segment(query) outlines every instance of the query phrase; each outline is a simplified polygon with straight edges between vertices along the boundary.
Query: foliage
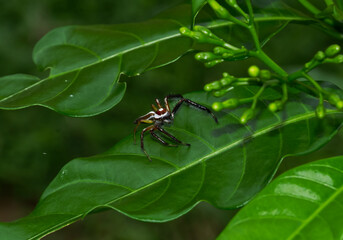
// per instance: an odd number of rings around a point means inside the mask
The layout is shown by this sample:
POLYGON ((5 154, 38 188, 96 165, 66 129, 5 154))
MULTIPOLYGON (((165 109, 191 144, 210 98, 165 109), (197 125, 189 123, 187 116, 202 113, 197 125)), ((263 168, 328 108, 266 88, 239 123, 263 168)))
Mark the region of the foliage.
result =
MULTIPOLYGON (((53 30, 40 40, 34 50, 34 61, 40 69, 50 69, 50 76, 42 79, 29 75, 17 74, 0 78, 0 109, 18 109, 35 105, 40 105, 70 116, 85 117, 102 113, 110 109, 123 98, 127 84, 118 81, 121 75, 134 76, 173 62, 190 50, 199 50, 195 57, 209 68, 226 61, 238 61, 253 57, 261 61, 267 69, 252 65, 248 70, 248 77, 236 77, 225 72, 222 79, 205 85, 205 91, 214 93, 198 92, 186 94, 187 98, 218 111, 219 126, 205 113, 185 107, 178 112, 174 123, 168 130, 185 142, 190 143, 191 147, 166 148, 146 137, 145 144, 153 162, 148 161, 138 146, 133 144, 132 136, 128 136, 107 152, 92 157, 75 159, 65 165, 43 194, 34 211, 26 217, 10 223, 0 223, 0 239, 39 239, 88 215, 109 208, 116 210, 132 218, 144 221, 161 222, 177 218, 188 212, 201 201, 206 201, 219 208, 239 208, 247 203, 271 181, 281 162, 286 156, 304 154, 316 150, 327 142, 336 134, 342 123, 342 91, 331 85, 321 85, 308 72, 324 63, 341 63, 340 46, 334 43, 324 51, 319 51, 300 69, 290 73, 277 64, 262 48, 280 33, 293 21, 315 27, 336 38, 341 40, 342 6, 331 1, 325 1, 326 8, 322 11, 307 1, 299 1, 310 13, 305 13, 293 8, 292 3, 262 1, 252 4, 247 0, 245 4, 231 0, 221 2, 213 0, 204 1, 194 0, 192 6, 182 6, 171 10, 151 20, 136 24, 77 26, 68 26, 53 30), (207 11, 209 5, 214 11, 207 11), (214 20, 213 12, 219 19, 214 20), (192 26, 196 19, 198 25, 192 26)), ((245 237, 236 222, 259 213, 258 196, 229 225, 220 237, 225 239, 233 234, 245 237)), ((281 182, 277 180, 258 195, 262 195, 281 182)), ((297 194, 301 193, 298 186, 292 185, 288 190, 297 194)), ((315 186, 306 185, 308 192, 318 190, 315 186)), ((325 161, 333 166, 340 158, 325 161)), ((266 208, 274 201, 262 201, 266 208)), ((301 167, 302 172, 309 169, 315 165, 301 167)), ((250 228, 264 225, 263 220, 250 228)), ((319 210, 313 209, 311 214, 317 214, 319 210)), ((313 179, 323 175, 314 174, 313 179)), ((305 226, 311 231, 313 225, 305 226)), ((322 232, 326 238, 330 233, 322 232)), ((273 218, 279 216, 273 211, 273 218)), ((338 195, 341 191, 337 191, 332 196, 338 195)), ((268 232, 260 230, 261 235, 268 232)), ((247 234, 255 234, 252 230, 247 234)))
POLYGON ((343 166, 343 156, 327 159, 309 163, 291 170, 282 175, 277 178, 263 190, 245 207, 240 211, 217 239, 292 239, 300 237, 306 239, 340 239, 343 233, 342 224, 342 212, 343 166))

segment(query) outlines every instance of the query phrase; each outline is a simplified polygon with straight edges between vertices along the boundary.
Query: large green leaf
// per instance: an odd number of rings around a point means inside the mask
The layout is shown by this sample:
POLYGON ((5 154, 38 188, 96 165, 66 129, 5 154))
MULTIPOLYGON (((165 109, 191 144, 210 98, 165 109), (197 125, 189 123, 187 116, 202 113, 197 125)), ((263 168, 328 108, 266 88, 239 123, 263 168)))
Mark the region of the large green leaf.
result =
POLYGON ((85 116, 94 115, 107 110, 117 104, 122 98, 125 92, 126 84, 118 82, 121 74, 125 74, 129 76, 137 75, 147 70, 172 62, 190 49, 192 42, 189 38, 183 37, 179 34, 179 28, 183 26, 190 26, 190 6, 181 6, 151 20, 135 24, 81 26, 69 26, 55 29, 42 38, 34 48, 33 58, 39 69, 50 69, 50 76, 44 79, 39 79, 33 76, 19 74, 7 76, 0 78, 0 109, 16 109, 34 105, 41 105, 71 116, 85 116))
MULTIPOLYGON (((176 60, 183 54, 192 49, 193 42, 189 38, 183 37, 179 34, 179 27, 184 26, 190 26, 191 22, 190 17, 191 12, 190 5, 178 7, 163 14, 154 19, 145 22, 133 24, 81 26, 69 26, 56 29, 50 32, 38 42, 34 50, 33 59, 40 69, 50 69, 50 74, 47 78, 43 79, 28 75, 18 74, 7 76, 0 78, 0 109, 18 109, 35 105, 40 105, 71 116, 85 116, 96 115, 109 109, 118 103, 122 98, 125 92, 126 84, 119 82, 120 74, 131 76, 139 74, 150 69, 165 65, 176 60)), ((260 39, 268 38, 275 28, 289 21, 309 21, 309 19, 295 15, 291 12, 274 11, 270 12, 266 11, 257 15, 255 19, 259 25, 260 39)), ((221 36, 225 35, 230 42, 240 44, 246 42, 250 35, 241 29, 234 27, 231 22, 223 21, 213 21, 210 16, 204 13, 199 19, 199 23, 209 27, 221 36)))
POLYGON ((246 240, 251 239, 257 240, 280 239, 309 239, 313 240, 330 239, 342 239, 343 231, 343 156, 316 161, 296 168, 289 171, 277 178, 254 198, 254 200, 241 210, 230 223, 221 234, 218 239, 242 239, 246 240))
MULTIPOLYGON (((316 102, 312 97, 294 95, 285 107, 285 111, 275 114, 268 111, 264 103, 260 103, 261 110, 256 119, 245 126, 239 124, 238 118, 247 107, 243 107, 232 111, 226 110, 217 114, 220 123, 218 126, 207 113, 185 106, 177 113, 174 125, 166 129, 185 142, 191 143, 191 147, 181 146, 177 148, 166 147, 151 139, 148 133, 145 139, 146 148, 152 159, 151 163, 141 151, 139 144, 134 145, 132 135, 115 145, 110 151, 94 157, 74 159, 64 167, 43 194, 35 210, 28 216, 15 222, 0 224, 0 239, 37 239, 70 224, 95 210, 103 208, 112 208, 135 219, 158 222, 171 220, 187 212, 200 201, 207 201, 220 208, 236 208, 243 205, 269 182, 276 170, 282 158, 288 155, 313 151, 331 139, 342 122, 343 113, 335 110, 328 110, 326 119, 320 120, 316 119, 314 111, 316 102)), ((208 106, 216 99, 202 92, 186 95, 190 99, 208 106)), ((230 97, 251 97, 258 88, 250 87, 236 89, 230 93, 230 97)), ((274 89, 267 89, 265 98, 277 98, 278 94, 274 89)))

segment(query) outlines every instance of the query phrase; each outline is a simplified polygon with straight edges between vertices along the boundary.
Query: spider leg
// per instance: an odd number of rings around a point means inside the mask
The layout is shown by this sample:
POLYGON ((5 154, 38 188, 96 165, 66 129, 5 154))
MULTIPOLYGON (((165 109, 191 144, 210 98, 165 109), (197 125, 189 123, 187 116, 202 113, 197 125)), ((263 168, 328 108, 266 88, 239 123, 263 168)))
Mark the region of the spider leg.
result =
POLYGON ((158 110, 154 104, 152 104, 152 109, 156 112, 158 110))
POLYGON ((169 97, 165 97, 164 100, 165 106, 168 112, 170 113, 171 112, 169 103, 168 98, 169 97))
POLYGON ((157 128, 152 128, 154 129, 150 130, 150 134, 153 135, 151 136, 161 143, 166 146, 173 147, 178 147, 178 145, 176 145, 170 144, 166 142, 160 137, 155 133, 154 134, 154 130, 157 128))
POLYGON ((216 117, 211 111, 211 110, 206 107, 199 104, 190 100, 190 99, 183 98, 182 95, 171 95, 172 97, 177 96, 178 98, 182 97, 175 106, 173 110, 172 109, 172 114, 175 115, 175 114, 179 109, 182 104, 184 102, 192 106, 201 110, 205 111, 210 114, 215 121, 217 123, 218 123, 218 119, 216 117))
POLYGON ((157 98, 155 100, 158 107, 158 108, 162 108, 162 106, 157 98))
POLYGON ((183 145, 190 146, 191 146, 191 144, 185 143, 181 141, 165 130, 161 127, 160 126, 156 126, 156 130, 157 129, 162 133, 166 135, 173 140, 178 143, 183 145))
POLYGON ((148 120, 149 117, 155 114, 151 112, 147 114, 142 116, 137 119, 136 119, 134 123, 137 124, 134 130, 134 144, 136 144, 136 132, 138 128, 141 123, 150 123, 150 124, 154 122, 152 120, 148 120))
POLYGON ((149 160, 150 161, 152 161, 150 157, 146 151, 144 147, 144 133, 147 131, 151 130, 156 126, 152 125, 148 127, 143 129, 141 133, 141 148, 142 150, 149 160))

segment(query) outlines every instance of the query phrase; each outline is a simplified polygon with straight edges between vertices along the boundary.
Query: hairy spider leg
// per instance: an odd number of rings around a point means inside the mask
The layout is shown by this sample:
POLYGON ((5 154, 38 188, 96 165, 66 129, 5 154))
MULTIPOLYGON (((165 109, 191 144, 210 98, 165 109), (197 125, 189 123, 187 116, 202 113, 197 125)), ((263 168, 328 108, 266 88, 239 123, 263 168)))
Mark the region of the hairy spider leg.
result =
POLYGON ((157 98, 155 100, 159 109, 163 108, 162 107, 162 106, 157 98))
POLYGON ((136 133, 138 128, 141 123, 146 123, 151 124, 154 122, 151 120, 146 120, 151 116, 155 114, 153 113, 149 113, 147 114, 142 116, 137 119, 136 119, 134 123, 137 124, 134 130, 134 144, 136 144, 136 133))
POLYGON ((178 145, 170 144, 165 141, 155 133, 154 132, 156 129, 156 125, 155 128, 151 129, 150 132, 150 133, 152 136, 154 138, 161 143, 166 146, 173 147, 178 147, 178 145))
POLYGON ((150 105, 152 106, 153 111, 156 111, 154 112, 158 111, 158 110, 154 104, 150 105))
POLYGON ((143 129, 141 133, 141 148, 142 150, 149 160, 150 161, 152 161, 150 157, 146 151, 144 147, 144 133, 147 131, 153 130, 152 129, 156 126, 152 125, 150 126, 149 126, 143 129))
POLYGON ((168 112, 170 113, 171 112, 170 107, 168 100, 168 97, 165 97, 164 100, 165 106, 168 112))
POLYGON ((191 99, 184 98, 182 95, 178 94, 176 95, 168 95, 167 98, 170 99, 180 99, 172 111, 173 116, 177 111, 178 111, 180 107, 184 102, 193 106, 201 110, 205 111, 210 114, 215 121, 217 123, 218 123, 218 119, 216 117, 211 111, 211 110, 206 107, 199 104, 190 100, 191 99))
POLYGON ((181 141, 175 137, 171 134, 161 127, 157 125, 156 128, 158 130, 162 133, 166 135, 171 139, 180 144, 188 146, 191 146, 191 144, 185 143, 181 141))

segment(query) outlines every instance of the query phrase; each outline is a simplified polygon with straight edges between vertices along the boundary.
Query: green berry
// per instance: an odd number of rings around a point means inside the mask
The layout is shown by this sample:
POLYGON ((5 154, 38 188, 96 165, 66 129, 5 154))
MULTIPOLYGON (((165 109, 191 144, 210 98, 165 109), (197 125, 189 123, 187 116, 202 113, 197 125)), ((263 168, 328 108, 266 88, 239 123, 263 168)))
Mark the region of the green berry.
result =
POLYGON ((278 111, 282 108, 282 104, 283 105, 281 101, 276 101, 274 102, 273 102, 268 105, 268 109, 273 112, 276 112, 278 111))
POLYGON ((239 104, 239 100, 236 98, 233 98, 229 99, 223 102, 223 107, 228 108, 234 108, 238 106, 239 104))
POLYGON ((316 114, 319 119, 321 119, 325 117, 325 109, 323 105, 318 105, 318 107, 316 109, 316 114))
POLYGON ((259 75, 261 79, 267 80, 271 79, 271 72, 268 70, 263 70, 265 69, 261 70, 260 69, 259 75))
POLYGON ((223 108, 223 104, 220 102, 214 102, 212 105, 212 109, 215 111, 221 111, 223 108))
POLYGON ((190 36, 192 32, 191 30, 186 27, 181 27, 179 30, 179 32, 182 34, 180 35, 190 36))
POLYGON ((243 114, 240 119, 240 123, 242 124, 246 124, 249 120, 253 118, 254 114, 254 110, 253 109, 250 109, 246 110, 243 114))
POLYGON ((211 91, 212 91, 212 87, 211 84, 206 84, 204 87, 204 91, 208 92, 211 91))
POLYGON ((322 61, 326 57, 323 51, 319 51, 315 54, 314 59, 318 61, 322 61))
POLYGON ((335 105, 341 100, 338 94, 333 93, 329 95, 328 99, 330 103, 330 104, 335 105))
POLYGON ((341 54, 339 55, 338 55, 333 59, 334 63, 343 63, 343 55, 341 54))
POLYGON ((218 60, 209 61, 211 62, 206 62, 204 65, 209 68, 210 67, 212 67, 224 61, 223 59, 216 59, 218 60))
POLYGON ((328 57, 332 57, 339 53, 340 49, 340 46, 336 44, 334 44, 330 46, 325 50, 325 55, 328 57))
POLYGON ((257 77, 259 75, 260 71, 260 70, 257 66, 253 65, 248 68, 248 72, 249 76, 253 77, 257 77))
POLYGON ((226 94, 228 92, 225 90, 221 90, 213 92, 213 96, 218 97, 220 97, 226 94))
POLYGON ((234 56, 234 54, 230 52, 226 52, 228 53, 224 53, 223 52, 222 57, 229 60, 233 60, 232 59, 234 56))
POLYGON ((221 47, 215 47, 213 50, 214 53, 218 55, 222 55, 222 54, 230 52, 228 49, 221 47))
POLYGON ((214 0, 208 0, 208 2, 211 7, 220 18, 230 18, 231 16, 229 12, 223 7, 214 0))
POLYGON ((215 60, 220 58, 220 57, 216 55, 211 52, 202 52, 195 54, 195 59, 202 62, 207 62, 215 60))
POLYGON ((222 86, 221 85, 219 81, 215 81, 211 83, 210 82, 212 90, 217 90, 221 89, 222 86))
POLYGON ((195 27, 194 25, 194 30, 198 32, 201 32, 206 35, 211 35, 212 33, 210 30, 205 27, 197 25, 195 27))
POLYGON ((337 102, 336 105, 337 109, 342 110, 343 110, 343 101, 341 100, 337 102))
POLYGON ((226 78, 222 78, 220 81, 221 85, 224 86, 230 85, 233 81, 235 79, 224 77, 226 78))
POLYGON ((229 77, 231 76, 226 72, 223 72, 223 76, 224 78, 229 77))

